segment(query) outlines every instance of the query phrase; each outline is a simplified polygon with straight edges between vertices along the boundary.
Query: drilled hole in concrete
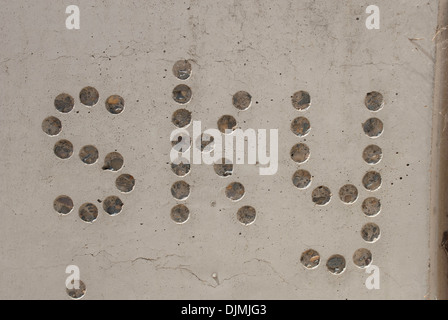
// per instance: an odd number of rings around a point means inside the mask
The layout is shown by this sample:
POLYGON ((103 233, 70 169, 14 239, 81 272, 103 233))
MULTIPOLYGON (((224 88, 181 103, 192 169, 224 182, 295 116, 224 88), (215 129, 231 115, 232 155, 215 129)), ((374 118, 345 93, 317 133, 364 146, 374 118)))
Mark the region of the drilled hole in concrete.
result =
POLYGON ((74 106, 74 101, 73 97, 65 93, 62 93, 56 97, 54 103, 55 107, 59 112, 64 113, 68 113, 73 110, 74 106))
POLYGON ((172 122, 176 127, 180 128, 184 128, 188 126, 191 122, 192 118, 192 113, 189 111, 185 109, 180 109, 176 111, 175 111, 172 116, 172 122))
POLYGON ((346 267, 346 263, 345 258, 341 255, 332 255, 327 261, 327 262, 326 266, 330 273, 338 275, 339 274, 343 273, 346 267))
POLYGON ((177 176, 182 177, 186 176, 190 171, 191 167, 187 160, 183 160, 177 164, 173 163, 171 163, 171 168, 172 170, 177 176))
POLYGON ((362 238, 367 242, 369 243, 373 243, 379 240, 381 233, 379 226, 374 223, 368 223, 362 227, 361 234, 362 238))
POLYGON ((256 218, 256 211, 253 207, 249 206, 245 206, 241 208, 240 208, 237 213, 237 217, 238 221, 244 225, 248 225, 253 224, 256 218))
POLYGON ((364 131, 366 135, 372 138, 376 138, 380 136, 383 132, 384 127, 383 123, 380 119, 376 118, 372 118, 368 120, 362 125, 364 131))
POLYGON ((79 216, 83 221, 88 223, 92 223, 97 219, 98 215, 98 210, 96 206, 94 204, 90 203, 84 203, 79 209, 79 216))
POLYGON ((368 190, 370 191, 374 191, 378 190, 381 186, 382 182, 382 179, 380 173, 373 171, 369 171, 371 172, 367 172, 363 178, 362 182, 364 187, 368 190))
POLYGON ((362 248, 363 249, 359 249, 354 253, 353 257, 353 261, 356 266, 362 269, 367 268, 372 262, 372 254, 368 249, 362 248))
POLYGON ((329 203, 331 199, 332 194, 329 188, 324 186, 320 186, 313 190, 312 195, 312 200, 316 205, 323 206, 329 203))
POLYGON ((291 131, 296 135, 300 137, 304 137, 305 136, 310 132, 311 128, 311 127, 310 123, 308 119, 304 117, 299 117, 295 119, 294 119, 291 124, 291 131))
POLYGON ((310 151, 309 147, 306 144, 300 143, 293 146, 290 152, 291 158, 294 161, 298 163, 303 163, 307 161, 309 159, 310 155, 310 151))
POLYGON ((357 188, 353 185, 346 185, 342 187, 341 188, 339 192, 339 196, 342 202, 346 203, 347 204, 353 204, 358 198, 358 192, 357 188))
POLYGON ((172 138, 176 140, 171 141, 171 144, 174 150, 178 152, 185 152, 189 150, 191 146, 192 141, 190 136, 186 133, 182 132, 177 134, 178 135, 172 138))
POLYGON ((61 131, 62 129, 62 125, 61 121, 58 118, 51 116, 43 120, 42 125, 42 129, 46 134, 50 136, 54 136, 58 135, 61 131))
POLYGON ((232 100, 233 104, 235 107, 236 108, 243 111, 248 109, 249 108, 250 108, 252 100, 252 96, 248 93, 244 91, 240 91, 235 94, 234 95, 232 100))
POLYGON ((192 67, 189 61, 187 60, 178 60, 174 65, 172 70, 174 75, 174 76, 181 80, 187 80, 191 75, 192 71, 192 67))
POLYGON ((233 165, 231 161, 223 158, 219 162, 214 164, 214 170, 217 175, 223 177, 227 177, 232 175, 233 173, 233 165))
POLYGON ((171 193, 174 198, 178 200, 185 200, 189 197, 190 193, 190 185, 187 183, 183 181, 178 181, 174 183, 171 188, 171 193))
POLYGON ((61 195, 63 196, 58 196, 54 201, 53 206, 56 212, 57 212, 63 215, 69 214, 73 209, 74 205, 72 199, 65 195, 61 195))
POLYGON ((120 198, 116 196, 108 196, 103 202, 103 210, 111 216, 113 216, 117 215, 121 212, 124 205, 120 198))
POLYGON ((209 153, 214 150, 214 137, 205 133, 203 133, 197 140, 197 145, 200 150, 205 153, 209 153))
MULTIPOLYGON (((66 292, 71 299, 77 300, 81 299, 85 296, 86 292, 86 286, 83 281, 79 280, 79 287, 78 289, 74 288, 72 289, 66 288, 66 292)), ((71 282, 72 286, 75 282, 73 279, 71 282)))
POLYGON ((363 152, 363 159, 364 159, 366 163, 373 165, 378 164, 382 159, 383 154, 381 148, 375 145, 371 145, 367 147, 366 147, 364 151, 363 152))
POLYGON ((217 124, 218 128, 221 132, 225 134, 229 134, 230 133, 236 129, 237 123, 236 119, 233 116, 229 115, 224 115, 218 120, 217 124))
POLYGON ((369 217, 373 217, 379 214, 381 210, 381 204, 380 200, 374 197, 371 197, 364 200, 362 206, 362 210, 365 215, 369 217))
POLYGON ((238 201, 242 199, 244 197, 245 193, 245 189, 243 185, 241 183, 237 182, 233 182, 227 186, 225 190, 225 194, 227 198, 233 201, 238 201))
POLYGON ((179 224, 182 224, 186 222, 189 218, 190 213, 188 208, 184 205, 180 204, 181 205, 177 205, 171 209, 171 219, 175 222, 179 224))
POLYGON ((133 190, 135 185, 135 181, 134 177, 128 174, 121 174, 116 180, 116 185, 117 189, 124 193, 128 193, 132 191, 133 190))
POLYGON ((292 179, 294 186, 295 186, 300 189, 304 189, 308 188, 311 183, 312 177, 310 173, 308 171, 304 170, 299 170, 295 172, 292 178, 292 179))
POLYGON ((97 104, 99 99, 99 94, 97 90, 94 88, 89 86, 82 89, 79 96, 82 104, 91 107, 97 104))
POLYGON ((124 100, 121 96, 117 95, 113 95, 109 97, 108 97, 105 104, 106 105, 106 109, 112 114, 120 114, 124 109, 124 100))
POLYGON ((305 91, 297 91, 292 97, 292 104, 296 110, 305 110, 309 108, 311 104, 311 98, 309 93, 305 91))
POLYGON ((378 111, 382 109, 384 105, 384 99, 382 94, 378 92, 371 92, 366 95, 365 102, 366 107, 371 111, 378 111))
POLYGON ((102 168, 103 170, 118 171, 122 168, 124 163, 124 159, 122 155, 120 153, 116 152, 112 152, 112 153, 107 154, 105 158, 103 167, 102 168))
POLYGON ((320 263, 320 254, 316 251, 311 249, 302 253, 300 260, 300 261, 305 268, 310 269, 314 269, 318 267, 320 263))
POLYGON ((73 152, 73 145, 70 141, 66 140, 59 140, 54 146, 54 151, 55 155, 61 159, 68 159, 72 156, 73 152))
POLYGON ((96 147, 91 145, 87 145, 87 146, 82 147, 79 153, 79 156, 82 162, 84 162, 86 164, 90 165, 94 164, 98 160, 99 154, 99 153, 96 147))
POLYGON ((192 92, 189 86, 182 84, 177 86, 173 89, 172 96, 175 101, 180 104, 184 104, 188 103, 191 99, 192 95, 192 92))

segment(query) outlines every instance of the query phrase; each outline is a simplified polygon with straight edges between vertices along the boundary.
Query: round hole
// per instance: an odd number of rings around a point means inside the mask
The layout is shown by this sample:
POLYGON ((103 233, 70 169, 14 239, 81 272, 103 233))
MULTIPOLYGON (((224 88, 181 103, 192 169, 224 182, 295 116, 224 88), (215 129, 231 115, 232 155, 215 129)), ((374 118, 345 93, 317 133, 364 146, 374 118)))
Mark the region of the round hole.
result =
POLYGON ((310 249, 302 253, 300 260, 300 261, 305 268, 310 269, 314 269, 318 267, 320 263, 320 256, 318 252, 314 250, 310 249))
POLYGON ((172 170, 177 176, 182 177, 186 176, 190 171, 191 167, 187 160, 183 160, 177 164, 173 163, 171 163, 171 168, 172 170))
POLYGON ((373 243, 379 240, 381 233, 379 226, 373 223, 369 223, 365 225, 364 225, 361 231, 361 235, 364 240, 365 241, 369 243, 373 243))
POLYGON ((190 213, 188 208, 184 205, 180 204, 181 205, 177 205, 171 209, 171 219, 175 222, 179 224, 182 224, 188 221, 190 213))
POLYGON ((223 177, 227 177, 232 175, 233 173, 233 165, 231 161, 223 158, 220 162, 214 164, 214 170, 217 175, 223 177))
POLYGON ((181 128, 187 127, 191 122, 192 118, 192 113, 189 111, 185 109, 180 109, 176 111, 175 111, 172 116, 172 122, 176 127, 181 128))
POLYGON ((308 119, 304 117, 298 117, 292 121, 291 128, 291 130, 296 136, 303 137, 310 133, 311 127, 310 123, 308 119))
POLYGON ((245 193, 245 189, 243 185, 241 183, 237 182, 233 182, 227 186, 225 190, 225 194, 227 198, 233 201, 238 201, 242 199, 244 197, 245 193))
POLYGON ((173 89, 172 96, 175 101, 180 104, 185 104, 189 102, 191 100, 192 96, 192 92, 189 86, 182 84, 177 86, 173 89))
POLYGON ((373 165, 378 164, 382 159, 383 154, 382 153, 382 149, 379 147, 375 145, 371 145, 367 147, 366 147, 364 151, 363 152, 363 159, 364 159, 366 163, 373 165))
POLYGON ((382 182, 382 179, 380 173, 373 171, 371 171, 366 173, 362 181, 365 188, 370 191, 374 191, 378 190, 381 186, 382 182))
POLYGON ((124 100, 121 96, 117 95, 113 95, 108 98, 107 99, 105 105, 106 105, 106 109, 112 114, 116 115, 121 113, 124 109, 124 100))
POLYGON ((378 111, 382 109, 384 105, 384 101, 383 96, 381 93, 377 92, 371 92, 366 95, 365 102, 366 107, 371 111, 375 111, 374 112, 378 111))
POLYGON ((320 186, 313 190, 312 195, 312 200, 316 205, 323 206, 329 203, 331 199, 332 194, 329 188, 324 186, 320 186))
POLYGON ((362 125, 364 131, 366 135, 372 138, 376 138, 380 136, 383 132, 383 127, 384 129, 383 123, 380 119, 374 118, 372 118, 368 120, 362 125))
POLYGON ((243 111, 248 109, 251 106, 252 96, 248 93, 244 91, 239 91, 234 95, 232 100, 233 104, 235 107, 236 108, 243 111))
POLYGON ((308 171, 304 170, 299 170, 295 172, 292 178, 293 184, 299 189, 304 189, 308 188, 311 183, 312 177, 310 173, 308 171))
MULTIPOLYGON (((81 299, 85 296, 86 292, 86 287, 84 283, 80 279, 79 282, 79 289, 73 288, 72 289, 66 288, 66 292, 71 299, 77 300, 81 299)), ((71 282, 72 286, 75 283, 73 279, 71 282)))
POLYGON ((189 150, 191 146, 191 138, 188 133, 180 132, 182 133, 178 133, 177 137, 172 138, 176 140, 171 141, 171 144, 174 150, 181 153, 185 152, 189 150))
POLYGON ((245 206, 241 208, 240 208, 237 213, 237 218, 240 223, 247 226, 253 224, 256 218, 256 211, 253 207, 249 206, 245 206))
POLYGON ((113 216, 117 215, 121 212, 124 205, 120 198, 116 196, 108 196, 103 202, 103 210, 111 216, 113 216))
POLYGON ((327 261, 327 262, 326 266, 330 273, 337 275, 343 273, 346 267, 346 263, 345 258, 341 255, 332 255, 327 261))
POLYGON ((124 159, 122 155, 120 153, 116 152, 112 152, 112 153, 107 154, 104 161, 103 170, 118 171, 122 168, 124 163, 124 159))
POLYGON ((212 152, 214 149, 214 137, 205 133, 204 133, 198 138, 197 143, 197 145, 201 152, 208 153, 212 152))
POLYGON ((62 129, 62 125, 61 121, 58 118, 51 116, 43 120, 42 125, 42 129, 46 134, 50 136, 54 136, 58 135, 61 131, 62 129))
POLYGON ((228 115, 224 115, 218 120, 217 124, 218 128, 221 132, 225 134, 229 134, 235 130, 237 125, 237 123, 236 119, 232 116, 228 115))
POLYGON ((128 193, 132 191, 133 190, 135 185, 135 181, 134 177, 128 174, 122 174, 116 179, 116 183, 115 183, 118 190, 124 193, 128 193))
POLYGON ((190 194, 190 185, 187 183, 183 181, 178 181, 174 183, 171 188, 171 193, 174 198, 178 200, 186 200, 190 194))
POLYGON ((83 105, 91 107, 97 104, 99 99, 99 94, 97 90, 94 88, 89 86, 82 89, 79 96, 80 100, 83 105))
POLYGON ((55 155, 61 159, 68 159, 72 156, 73 152, 73 145, 70 141, 66 140, 59 140, 54 146, 54 151, 55 155))
POLYGON ((365 215, 369 217, 373 217, 379 214, 381 210, 381 204, 380 200, 374 197, 371 197, 364 200, 362 206, 362 210, 365 215))
POLYGON ((347 204, 353 204, 358 198, 358 192, 357 188, 353 185, 346 185, 342 187, 341 188, 339 192, 339 196, 342 202, 346 203, 347 204))
POLYGON ((68 113, 73 110, 74 106, 74 101, 73 97, 65 93, 62 93, 56 97, 54 103, 55 107, 59 112, 64 113, 68 113))
POLYGON ((306 144, 300 143, 293 146, 290 153, 291 157, 291 159, 295 162, 299 163, 303 163, 307 161, 309 159, 310 155, 310 151, 309 147, 306 144))
POLYGON ((96 206, 94 204, 90 203, 84 203, 79 209, 79 216, 83 221, 88 223, 92 223, 97 219, 98 215, 98 210, 96 206))
POLYGON ((368 267, 372 262, 372 254, 369 250, 362 248, 363 249, 359 249, 354 253, 353 257, 353 261, 356 266, 362 269, 364 269, 368 267))
POLYGON ((192 67, 189 61, 185 60, 179 60, 174 64, 173 68, 173 72, 174 76, 181 80, 186 80, 191 76, 192 68, 192 67))
POLYGON ((305 91, 297 91, 292 97, 292 104, 296 110, 305 110, 309 108, 311 104, 311 98, 309 93, 305 91))
POLYGON ((69 214, 73 209, 74 205, 72 200, 70 197, 63 195, 58 197, 54 200, 53 206, 56 212, 57 212, 63 215, 69 214))
POLYGON ((82 162, 84 162, 86 164, 90 165, 94 164, 98 160, 99 154, 97 148, 91 145, 86 146, 82 147, 79 153, 79 156, 82 162))

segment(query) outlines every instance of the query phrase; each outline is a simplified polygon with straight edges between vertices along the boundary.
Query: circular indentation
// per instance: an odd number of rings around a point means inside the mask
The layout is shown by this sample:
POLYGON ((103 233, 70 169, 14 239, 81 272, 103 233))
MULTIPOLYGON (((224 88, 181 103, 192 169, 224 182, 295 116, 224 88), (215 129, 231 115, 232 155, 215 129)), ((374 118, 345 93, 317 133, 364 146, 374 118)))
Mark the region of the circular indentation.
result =
POLYGON ((181 153, 185 152, 190 149, 191 145, 191 138, 187 132, 179 132, 176 137, 175 135, 173 138, 174 140, 170 142, 174 150, 181 153))
POLYGON ((96 206, 94 204, 90 203, 84 203, 79 209, 79 217, 84 221, 88 223, 92 223, 97 219, 98 215, 98 210, 96 206))
POLYGON ((320 256, 318 252, 314 250, 310 249, 302 253, 300 260, 301 263, 308 269, 314 269, 318 267, 320 263, 320 256))
POLYGON ((189 111, 185 109, 180 109, 176 111, 175 111, 172 116, 172 122, 176 127, 181 128, 187 127, 191 122, 192 118, 192 113, 189 111))
POLYGON ((379 111, 384 105, 384 101, 383 96, 381 93, 377 92, 371 92, 366 95, 365 102, 366 107, 371 111, 379 111))
POLYGON ((364 131, 366 135, 372 138, 376 138, 380 136, 383 132, 383 127, 384 129, 383 123, 380 119, 376 118, 372 118, 368 120, 362 125, 364 131))
POLYGON ((362 227, 361 234, 362 238, 367 242, 372 243, 376 242, 380 237, 381 233, 379 226, 373 223, 368 223, 362 227))
POLYGON ((353 185, 346 185, 342 187, 341 188, 339 192, 339 196, 342 202, 346 203, 347 204, 351 204, 355 202, 358 198, 358 192, 357 188, 353 185))
POLYGON ((235 130, 237 125, 237 121, 236 120, 233 116, 229 115, 224 115, 218 120, 217 124, 218 128, 221 132, 225 134, 229 134, 235 130))
POLYGON ((116 196, 108 196, 103 202, 103 210, 107 213, 112 216, 118 215, 121 212, 124 205, 120 198, 116 196))
POLYGON ((345 258, 341 255, 332 255, 327 261, 327 262, 326 266, 330 273, 338 275, 339 274, 343 273, 346 267, 346 263, 345 258))
POLYGON ((192 68, 191 63, 187 60, 179 60, 174 64, 173 68, 173 72, 174 76, 181 80, 186 80, 191 76, 192 68))
POLYGON ((186 160, 183 160, 178 163, 179 164, 171 163, 171 168, 172 170, 177 176, 182 177, 186 176, 190 171, 191 167, 189 162, 186 160))
POLYGON ((245 189, 243 185, 241 183, 237 182, 233 182, 227 186, 225 190, 225 194, 227 198, 233 201, 238 201, 242 199, 244 197, 245 193, 245 189))
POLYGON ((94 88, 89 86, 82 89, 79 96, 82 104, 90 107, 96 105, 98 102, 99 98, 99 94, 97 90, 94 88))
MULTIPOLYGON (((79 280, 79 286, 77 290, 74 286, 72 289, 66 288, 66 291, 67 293, 72 299, 77 300, 81 299, 85 296, 86 292, 86 286, 83 281, 79 280)), ((75 283, 74 279, 73 281, 72 279, 71 284, 74 285, 75 283)))
POLYGON ((121 96, 117 95, 113 95, 109 97, 108 97, 105 104, 106 105, 106 109, 112 114, 120 114, 124 109, 124 100, 121 96))
POLYGON ((290 153, 291 157, 292 160, 298 163, 303 163, 307 161, 309 159, 310 155, 310 151, 309 147, 306 144, 300 143, 293 146, 290 153))
POLYGON ((171 188, 171 193, 174 198, 178 200, 183 200, 187 199, 190 193, 190 185, 187 183, 183 181, 178 181, 174 183, 171 188))
POLYGON ((295 186, 300 189, 306 189, 311 183, 312 177, 310 173, 308 171, 304 170, 299 170, 295 172, 292 178, 292 179, 294 186, 295 186))
POLYGON ((68 113, 73 110, 74 106, 74 98, 66 93, 62 93, 56 97, 54 103, 55 107, 59 112, 64 113, 68 113))
POLYGON ((248 93, 244 91, 240 91, 235 94, 234 95, 232 100, 234 107, 240 110, 246 110, 251 106, 252 96, 248 93))
POLYGON ((320 186, 313 190, 312 195, 312 200, 316 205, 323 206, 329 203, 331 199, 332 194, 329 188, 324 186, 320 186))
POLYGON ((124 163, 124 159, 122 155, 120 153, 116 152, 112 152, 112 153, 107 154, 105 158, 103 167, 102 168, 103 170, 118 171, 122 168, 124 163))
POLYGON ((374 197, 371 197, 364 200, 362 206, 362 210, 365 215, 371 217, 373 217, 379 214, 381 210, 381 204, 380 200, 374 197))
POLYGON ((356 250, 353 256, 353 261, 356 266, 362 269, 367 268, 372 262, 372 253, 367 249, 364 248, 356 250))
POLYGON ((201 152, 208 153, 209 153, 214 150, 214 137, 211 135, 204 133, 198 138, 197 143, 198 148, 200 148, 201 152))
POLYGON ((371 145, 367 147, 366 147, 364 151, 363 152, 363 159, 364 159, 366 163, 373 165, 378 164, 382 159, 383 154, 382 153, 382 149, 379 147, 375 145, 371 145))
POLYGON ((188 103, 191 99, 192 95, 192 92, 189 86, 182 84, 177 86, 173 89, 172 96, 175 101, 180 104, 184 104, 188 103))
POLYGON ((382 179, 380 173, 374 171, 370 171, 365 174, 362 181, 365 188, 370 191, 374 191, 378 190, 381 186, 382 182, 382 179))
POLYGON ((55 155, 61 159, 67 159, 71 157, 73 153, 73 145, 70 141, 66 140, 59 140, 54 146, 54 151, 55 155))
POLYGON ((175 222, 179 224, 182 224, 186 222, 189 218, 190 213, 188 208, 184 205, 180 204, 181 205, 177 205, 171 209, 171 219, 175 222))
POLYGON ((70 213, 73 209, 74 205, 72 200, 70 197, 64 195, 57 197, 54 201, 53 206, 55 210, 56 211, 61 214, 65 215, 70 213))
POLYGON ((135 181, 134 177, 128 174, 121 174, 116 180, 116 185, 117 189, 124 193, 128 193, 132 191, 133 190, 135 185, 135 181))
POLYGON ((86 164, 90 165, 94 164, 98 160, 99 154, 99 153, 96 147, 91 145, 86 146, 82 147, 79 153, 79 156, 82 162, 84 162, 86 164))
POLYGON ((61 131, 62 129, 62 125, 61 121, 58 118, 51 116, 43 120, 42 125, 42 129, 46 134, 50 136, 54 136, 58 135, 61 131))
POLYGON ((311 104, 311 98, 309 93, 305 91, 297 91, 292 97, 292 103, 295 109, 296 108, 298 110, 305 110, 309 108, 311 104))
POLYGON ((256 211, 253 207, 249 206, 244 206, 239 209, 237 213, 237 217, 238 221, 244 225, 248 225, 253 224, 256 218, 256 211))
POLYGON ((223 158, 221 161, 214 164, 214 170, 217 175, 223 177, 227 177, 232 175, 233 173, 233 165, 231 161, 227 159, 223 158))
POLYGON ((307 135, 310 131, 311 127, 310 123, 308 119, 304 117, 299 117, 295 119, 294 119, 291 124, 291 130, 296 136, 303 137, 307 135))

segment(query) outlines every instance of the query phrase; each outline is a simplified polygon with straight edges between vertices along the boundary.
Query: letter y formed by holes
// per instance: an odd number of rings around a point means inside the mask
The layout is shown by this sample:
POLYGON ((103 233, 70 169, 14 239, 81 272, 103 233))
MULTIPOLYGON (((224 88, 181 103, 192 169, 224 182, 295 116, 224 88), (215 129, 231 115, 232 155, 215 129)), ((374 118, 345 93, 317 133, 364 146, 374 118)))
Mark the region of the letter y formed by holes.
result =
POLYGON ((71 290, 74 289, 78 290, 80 287, 80 270, 78 266, 73 265, 69 265, 66 269, 65 274, 70 274, 66 279, 65 284, 67 289, 71 290))
POLYGON ((66 8, 66 14, 71 14, 67 17, 66 22, 66 27, 69 31, 74 29, 79 30, 80 28, 80 11, 78 6, 74 5, 71 5, 66 8))
POLYGON ((380 10, 378 6, 374 5, 371 5, 367 7, 366 12, 367 14, 371 14, 366 20, 366 27, 369 31, 374 29, 379 30, 380 28, 380 10))
POLYGON ((380 288, 380 270, 378 266, 372 265, 367 268, 366 269, 366 273, 371 275, 365 280, 365 285, 368 290, 374 290, 372 289, 379 290, 380 288))

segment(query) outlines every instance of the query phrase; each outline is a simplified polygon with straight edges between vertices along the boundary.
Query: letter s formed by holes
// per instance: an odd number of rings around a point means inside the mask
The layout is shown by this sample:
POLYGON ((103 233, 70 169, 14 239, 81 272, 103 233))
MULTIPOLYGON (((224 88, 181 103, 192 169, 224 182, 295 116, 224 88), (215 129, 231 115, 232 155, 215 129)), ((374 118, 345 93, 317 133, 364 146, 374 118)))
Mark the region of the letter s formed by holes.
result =
POLYGON ((374 5, 371 5, 367 7, 366 12, 367 14, 371 14, 366 20, 366 27, 369 31, 374 29, 379 30, 380 28, 380 10, 378 6, 374 5))
POLYGON ((66 8, 66 14, 71 14, 67 17, 66 22, 66 27, 69 31, 74 29, 79 30, 80 28, 80 11, 78 6, 74 5, 71 5, 66 8))
POLYGON ((69 265, 66 269, 65 274, 70 274, 66 279, 65 284, 67 289, 71 290, 74 289, 78 290, 80 286, 80 270, 78 266, 73 265, 69 265))
POLYGON ((372 265, 367 268, 366 269, 366 273, 371 275, 365 280, 365 285, 368 290, 374 290, 372 289, 379 290, 380 288, 380 270, 378 266, 372 265))

